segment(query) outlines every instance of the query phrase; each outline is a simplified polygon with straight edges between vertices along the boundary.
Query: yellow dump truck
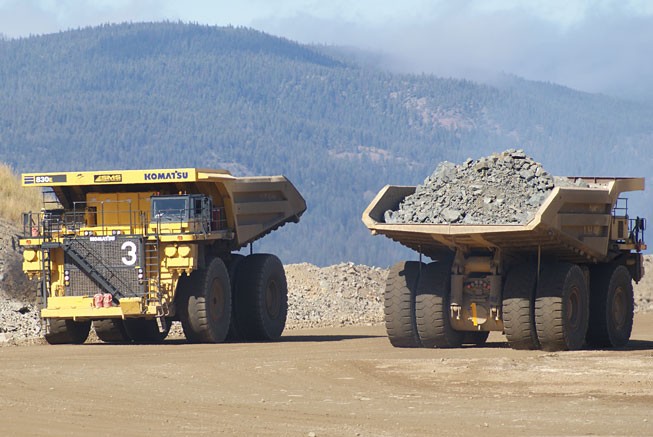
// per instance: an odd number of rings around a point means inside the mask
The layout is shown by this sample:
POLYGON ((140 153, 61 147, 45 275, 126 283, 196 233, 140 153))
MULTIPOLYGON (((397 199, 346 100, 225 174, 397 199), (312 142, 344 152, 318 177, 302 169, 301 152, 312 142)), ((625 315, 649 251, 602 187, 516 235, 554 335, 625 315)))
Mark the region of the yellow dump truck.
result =
POLYGON ((397 263, 390 271, 385 290, 385 325, 390 342, 396 347, 456 347, 466 344, 484 344, 490 331, 503 331, 514 349, 572 350, 584 347, 621 347, 629 341, 633 320, 633 279, 638 282, 644 274, 641 251, 645 249, 644 236, 645 220, 628 216, 627 201, 619 196, 624 192, 644 189, 644 178, 583 178, 585 188, 575 185, 577 178, 568 178, 568 183, 553 189, 530 222, 520 225, 424 224, 389 224, 384 222, 384 212, 398 209, 399 203, 417 188, 412 186, 385 186, 363 213, 363 221, 373 234, 382 234, 418 252, 421 260, 397 263), (435 261, 428 264, 421 262, 422 254, 435 261))
POLYGON ((251 243, 288 222, 298 222, 306 207, 305 201, 289 180, 282 176, 262 177, 234 177, 228 171, 191 168, 173 169, 31 173, 22 175, 22 186, 46 189, 43 210, 23 214, 23 269, 30 278, 38 278, 46 340, 51 344, 82 343, 87 339, 92 324, 100 339, 107 342, 160 342, 167 336, 172 321, 180 320, 188 341, 214 343, 230 340, 276 340, 284 330, 287 312, 287 284, 282 264, 276 256, 268 254, 251 254, 251 243), (250 256, 233 253, 249 245, 250 256))

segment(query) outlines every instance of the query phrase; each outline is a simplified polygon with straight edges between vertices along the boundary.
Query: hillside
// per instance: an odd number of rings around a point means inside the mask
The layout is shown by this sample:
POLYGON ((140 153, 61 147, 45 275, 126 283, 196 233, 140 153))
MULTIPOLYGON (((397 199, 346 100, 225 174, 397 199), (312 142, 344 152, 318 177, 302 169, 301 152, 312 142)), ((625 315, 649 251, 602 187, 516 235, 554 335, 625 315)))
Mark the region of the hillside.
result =
MULTIPOLYGON (((421 182, 442 160, 461 161, 511 147, 523 148, 555 174, 651 175, 653 160, 649 147, 653 138, 653 107, 575 91, 552 84, 535 83, 508 76, 492 86, 430 76, 395 75, 357 64, 354 58, 276 38, 250 29, 212 27, 175 23, 147 23, 103 26, 0 42, 0 159, 21 171, 164 167, 224 167, 238 175, 286 174, 306 197, 309 209, 299 225, 288 226, 264 239, 255 250, 276 252, 285 263, 305 261, 323 265, 346 261, 385 266, 409 254, 394 243, 370 236, 360 221, 361 211, 384 184, 413 184, 421 182)), ((631 205, 643 207, 638 216, 651 212, 649 197, 638 196, 631 205)))

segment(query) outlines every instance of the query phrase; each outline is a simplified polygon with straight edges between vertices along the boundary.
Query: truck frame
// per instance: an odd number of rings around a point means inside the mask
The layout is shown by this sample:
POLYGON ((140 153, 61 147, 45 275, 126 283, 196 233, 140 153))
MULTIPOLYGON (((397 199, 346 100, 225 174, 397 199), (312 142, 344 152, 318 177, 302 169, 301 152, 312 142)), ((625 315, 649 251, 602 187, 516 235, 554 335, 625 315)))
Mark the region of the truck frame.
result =
POLYGON ((52 344, 85 342, 92 324, 100 340, 107 342, 160 342, 167 336, 172 321, 180 320, 188 342, 215 343, 231 340, 277 340, 284 329, 287 313, 287 284, 282 264, 276 256, 268 254, 252 254, 251 243, 289 222, 298 222, 306 207, 305 201, 289 180, 282 176, 258 177, 235 177, 225 170, 179 168, 171 169, 30 173, 22 175, 22 186, 44 189, 44 206, 41 211, 23 213, 23 270, 31 278, 37 278, 46 340, 52 344), (250 245, 250 256, 235 253, 250 245))
POLYGON ((418 224, 389 224, 384 221, 384 211, 395 210, 405 197, 415 192, 415 186, 385 186, 363 213, 363 221, 373 234, 384 235, 418 252, 421 260, 400 262, 390 269, 385 291, 385 325, 390 342, 397 347, 458 347, 464 344, 481 345, 487 340, 490 331, 503 331, 514 349, 573 350, 585 347, 622 347, 628 342, 632 329, 634 305, 632 280, 639 281, 644 274, 641 251, 647 249, 644 241, 645 219, 628 217, 627 200, 619 196, 624 192, 644 189, 644 178, 621 178, 583 177, 584 184, 576 184, 582 178, 568 177, 568 183, 554 188, 529 223, 522 225, 418 224), (435 261, 428 264, 422 263, 422 254, 435 261))

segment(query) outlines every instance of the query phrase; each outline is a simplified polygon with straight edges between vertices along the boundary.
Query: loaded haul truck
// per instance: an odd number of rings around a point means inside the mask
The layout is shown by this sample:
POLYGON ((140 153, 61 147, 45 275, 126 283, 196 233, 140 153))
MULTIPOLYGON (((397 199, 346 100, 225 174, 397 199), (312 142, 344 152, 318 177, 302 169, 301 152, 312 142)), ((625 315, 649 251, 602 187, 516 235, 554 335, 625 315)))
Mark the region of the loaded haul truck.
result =
POLYGON ((381 234, 418 252, 421 261, 400 262, 390 269, 385 291, 385 325, 390 342, 397 347, 458 347, 464 344, 484 344, 490 331, 502 331, 514 349, 573 350, 585 347, 622 347, 628 342, 632 330, 634 302, 632 280, 639 281, 643 275, 642 252, 646 247, 644 240, 645 219, 628 217, 627 200, 620 197, 623 192, 644 189, 644 178, 586 178, 578 185, 578 178, 567 178, 566 183, 553 188, 527 224, 463 224, 386 223, 386 211, 395 211, 404 199, 415 192, 415 186, 385 186, 363 213, 363 221, 373 234, 381 234), (428 264, 421 262, 422 254, 432 259, 428 264))
POLYGON ((51 190, 44 195, 48 200, 41 211, 23 213, 23 270, 31 278, 38 278, 42 320, 45 326, 45 339, 52 344, 85 342, 92 324, 100 340, 107 342, 160 342, 167 336, 172 321, 180 320, 187 340, 193 342, 219 343, 228 340, 261 341, 278 339, 284 329, 287 313, 287 285, 283 267, 276 255, 251 253, 251 244, 286 223, 298 222, 306 207, 305 201, 289 180, 282 176, 260 177, 235 177, 225 170, 181 168, 175 169, 31 173, 22 175, 22 186, 51 190), (234 253, 249 245, 249 256, 234 253))

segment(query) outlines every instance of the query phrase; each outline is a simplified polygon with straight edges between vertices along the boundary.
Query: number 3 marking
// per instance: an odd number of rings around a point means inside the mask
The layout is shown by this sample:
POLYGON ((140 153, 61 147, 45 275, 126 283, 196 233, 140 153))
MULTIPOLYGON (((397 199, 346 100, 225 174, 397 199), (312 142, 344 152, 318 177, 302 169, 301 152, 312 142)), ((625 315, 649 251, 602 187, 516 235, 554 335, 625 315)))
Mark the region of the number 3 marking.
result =
POLYGON ((121 250, 127 250, 126 256, 123 256, 121 259, 124 264, 130 266, 135 264, 137 260, 137 248, 135 243, 131 241, 126 241, 121 245, 121 250))

